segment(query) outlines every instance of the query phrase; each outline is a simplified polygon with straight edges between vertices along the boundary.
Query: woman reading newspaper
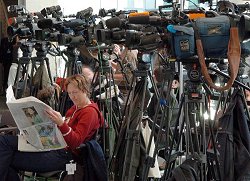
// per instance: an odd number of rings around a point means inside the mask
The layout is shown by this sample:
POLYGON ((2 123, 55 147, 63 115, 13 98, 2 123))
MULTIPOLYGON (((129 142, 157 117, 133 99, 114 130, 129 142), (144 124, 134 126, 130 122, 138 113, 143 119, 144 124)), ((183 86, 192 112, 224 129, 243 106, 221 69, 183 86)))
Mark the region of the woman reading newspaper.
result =
POLYGON ((63 136, 67 144, 67 148, 63 149, 47 151, 48 152, 22 152, 18 151, 18 138, 15 136, 6 135, 0 136, 0 181, 10 180, 13 181, 19 180, 18 173, 19 170, 34 172, 47 172, 65 169, 65 165, 71 161, 74 157, 78 155, 76 148, 81 144, 91 139, 95 134, 97 130, 104 123, 103 118, 98 108, 97 104, 93 103, 89 98, 89 83, 83 75, 74 75, 67 78, 65 82, 66 89, 71 100, 73 101, 74 105, 67 111, 65 120, 60 113, 51 109, 45 111, 52 121, 57 125, 63 136))

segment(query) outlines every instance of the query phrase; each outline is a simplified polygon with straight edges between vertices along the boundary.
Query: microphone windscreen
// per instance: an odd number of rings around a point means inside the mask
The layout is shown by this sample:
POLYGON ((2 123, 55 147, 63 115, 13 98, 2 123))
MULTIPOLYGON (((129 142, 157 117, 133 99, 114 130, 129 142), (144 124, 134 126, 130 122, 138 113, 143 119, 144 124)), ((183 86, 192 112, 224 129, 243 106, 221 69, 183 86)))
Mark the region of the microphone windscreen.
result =
POLYGON ((77 12, 76 17, 81 19, 87 17, 91 16, 93 12, 93 8, 92 7, 88 7, 88 8, 81 11, 77 12))
POLYGON ((26 19, 24 17, 20 16, 21 17, 12 17, 8 19, 8 21, 9 25, 13 26, 17 24, 25 22, 26 19))
POLYGON ((120 28, 122 24, 122 23, 121 19, 117 17, 114 17, 106 20, 106 24, 107 28, 111 29, 116 28, 120 28))
POLYGON ((42 19, 38 21, 37 24, 38 28, 42 29, 51 28, 53 27, 53 21, 50 19, 42 19))
POLYGON ((150 20, 149 21, 149 16, 129 16, 128 21, 129 19, 129 23, 134 24, 149 24, 150 20))
POLYGON ((10 26, 14 26, 16 23, 16 18, 14 17, 10 17, 12 18, 8 18, 8 23, 10 26))

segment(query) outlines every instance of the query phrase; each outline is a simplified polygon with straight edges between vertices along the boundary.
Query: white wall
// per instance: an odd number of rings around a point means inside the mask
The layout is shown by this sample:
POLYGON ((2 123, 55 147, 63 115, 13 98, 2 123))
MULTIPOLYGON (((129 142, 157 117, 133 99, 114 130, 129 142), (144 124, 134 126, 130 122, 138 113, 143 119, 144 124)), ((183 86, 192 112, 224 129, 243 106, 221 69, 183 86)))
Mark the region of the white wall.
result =
POLYGON ((99 10, 99 9, 103 8, 107 10, 109 9, 113 9, 114 8, 118 10, 125 9, 127 6, 127 0, 83 0, 58 0, 58 4, 61 6, 64 15, 75 14, 79 11, 83 10, 89 7, 92 7, 93 9, 93 14, 98 14, 99 10))
POLYGON ((31 12, 35 12, 40 11, 44 8, 52 6, 58 5, 58 0, 19 0, 19 2, 25 5, 27 10, 31 12))
MULTIPOLYGON (((60 5, 62 9, 64 15, 75 14, 79 11, 83 10, 89 7, 92 7, 94 11, 94 15, 98 13, 100 8, 111 9, 115 8, 115 9, 119 10, 130 9, 136 9, 140 10, 147 9, 151 9, 155 8, 155 0, 18 0, 19 5, 24 5, 28 11, 33 12, 37 11, 41 11, 43 8, 58 5, 60 5)), ((163 0, 156 0, 159 1, 163 2, 163 0)))
POLYGON ((75 14, 80 11, 85 9, 89 7, 92 7, 94 11, 94 14, 98 13, 98 12, 100 8, 100 0, 58 0, 58 4, 60 5, 64 15, 75 14))
MULTIPOLYGON (((97 14, 98 13, 100 8, 108 9, 112 9, 115 8, 116 10, 135 9, 143 10, 146 9, 151 9, 155 8, 155 0, 83 0, 58 0, 58 3, 61 7, 64 13, 64 15, 72 14, 76 14, 77 12, 85 9, 89 7, 92 7, 94 12, 93 13, 93 14, 97 14)), ((161 0, 162 2, 164 1, 162 0, 161 0)))

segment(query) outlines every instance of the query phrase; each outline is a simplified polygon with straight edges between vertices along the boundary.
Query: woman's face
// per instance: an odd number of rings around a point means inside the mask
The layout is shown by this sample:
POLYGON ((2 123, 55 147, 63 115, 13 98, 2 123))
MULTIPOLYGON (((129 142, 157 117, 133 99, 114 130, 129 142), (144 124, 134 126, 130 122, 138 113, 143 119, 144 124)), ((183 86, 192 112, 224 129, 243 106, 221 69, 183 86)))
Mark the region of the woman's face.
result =
POLYGON ((82 103, 83 104, 85 101, 86 97, 86 93, 85 93, 81 90, 75 85, 73 83, 69 83, 67 87, 67 91, 70 98, 73 102, 76 105, 80 107, 82 103))

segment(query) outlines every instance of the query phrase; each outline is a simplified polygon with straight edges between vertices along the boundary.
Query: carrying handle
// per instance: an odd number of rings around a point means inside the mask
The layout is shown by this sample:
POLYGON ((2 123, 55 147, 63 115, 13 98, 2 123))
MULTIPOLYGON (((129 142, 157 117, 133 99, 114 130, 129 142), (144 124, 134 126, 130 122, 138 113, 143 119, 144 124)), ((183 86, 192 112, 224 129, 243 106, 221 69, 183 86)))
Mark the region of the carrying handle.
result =
POLYGON ((208 84, 210 86, 216 90, 218 91, 222 91, 227 90, 231 88, 237 76, 240 62, 240 58, 241 52, 240 42, 238 34, 238 27, 231 27, 230 30, 230 37, 228 45, 228 50, 227 55, 229 63, 230 74, 230 78, 225 86, 219 87, 221 86, 216 86, 211 78, 209 73, 205 62, 205 58, 203 49, 202 42, 199 35, 198 28, 194 25, 193 25, 195 33, 196 41, 197 52, 201 68, 202 76, 203 74, 204 78, 208 84))

